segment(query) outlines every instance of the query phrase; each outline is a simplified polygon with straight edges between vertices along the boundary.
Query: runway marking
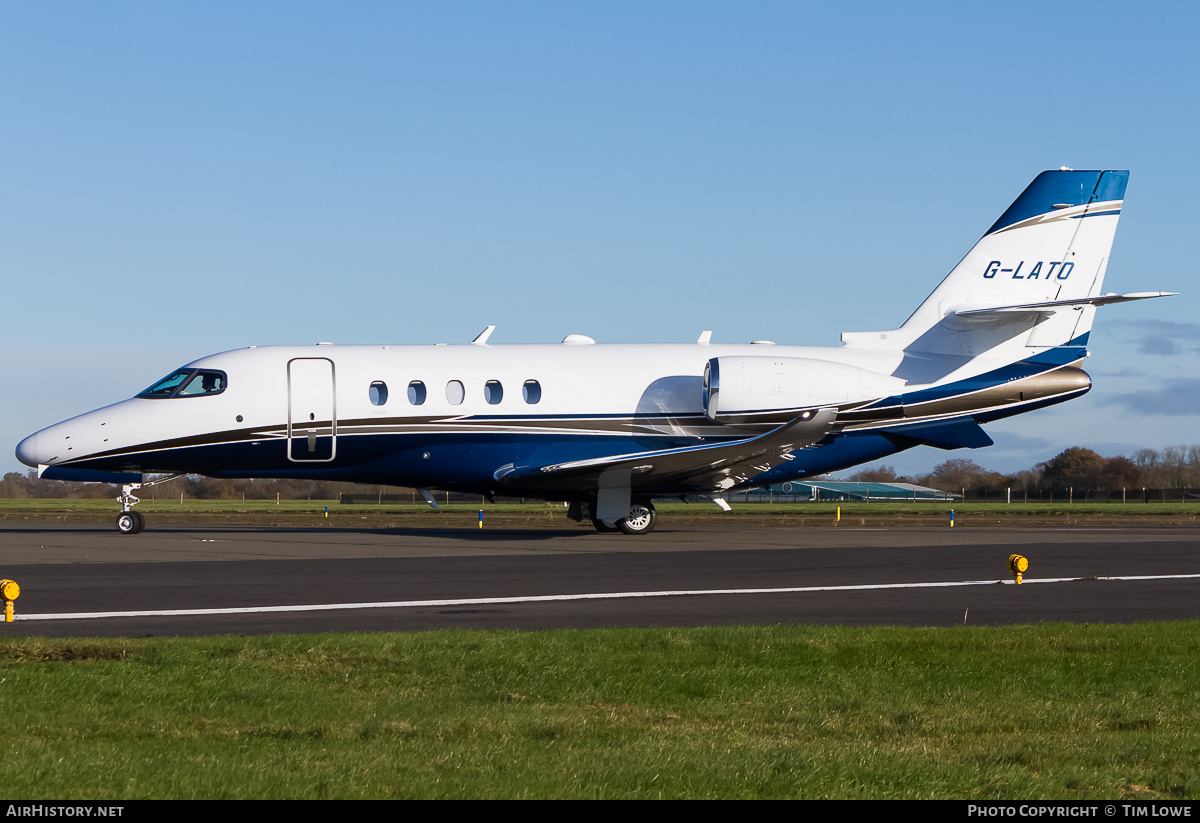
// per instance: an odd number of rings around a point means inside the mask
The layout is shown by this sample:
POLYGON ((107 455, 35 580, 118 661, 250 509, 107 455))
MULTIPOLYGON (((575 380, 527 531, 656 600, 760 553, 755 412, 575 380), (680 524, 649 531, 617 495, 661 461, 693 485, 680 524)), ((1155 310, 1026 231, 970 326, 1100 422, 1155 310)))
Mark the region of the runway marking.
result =
MULTIPOLYGON (((1016 585, 1014 580, 998 580, 790 587, 596 593, 379 602, 195 609, 63 613, 59 614, 16 614, 16 620, 61 620, 130 617, 156 617, 225 615, 259 613, 370 609, 497 605, 566 601, 716 595, 747 595, 961 587, 996 585, 1016 585)), ((1200 578, 1199 574, 1100 577, 1042 578, 1024 580, 1024 585, 1089 581, 1138 581, 1200 578)))

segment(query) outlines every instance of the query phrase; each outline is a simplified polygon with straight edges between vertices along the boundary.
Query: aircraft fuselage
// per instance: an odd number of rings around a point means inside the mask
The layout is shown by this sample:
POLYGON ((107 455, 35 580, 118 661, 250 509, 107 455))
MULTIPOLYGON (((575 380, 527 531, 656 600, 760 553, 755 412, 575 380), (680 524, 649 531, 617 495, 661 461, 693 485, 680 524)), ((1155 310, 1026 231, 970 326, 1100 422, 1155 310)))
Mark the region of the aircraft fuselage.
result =
MULTIPOLYGON (((968 385, 966 400, 954 392, 924 402, 925 409, 914 416, 930 386, 910 386, 890 405, 826 383, 813 404, 785 404, 727 424, 706 416, 704 374, 709 361, 749 358, 771 364, 816 363, 844 366, 848 373, 890 374, 903 358, 898 352, 770 345, 666 344, 588 344, 584 345, 277 346, 244 348, 198 359, 180 369, 225 376, 221 391, 131 398, 44 429, 21 443, 17 455, 28 464, 60 468, 50 476, 70 477, 64 469, 125 473, 193 473, 219 477, 287 477, 340 479, 485 493, 549 494, 542 484, 500 483, 495 474, 505 466, 536 466, 746 439, 770 430, 806 408, 837 407, 840 437, 804 449, 783 469, 736 483, 738 488, 819 474, 916 445, 903 439, 904 427, 982 411, 998 417, 1086 392, 1086 375, 1065 363, 1045 364, 1024 377, 1028 399, 1010 389, 998 395, 980 359, 943 358, 941 383, 966 385, 974 378, 983 388, 968 385), (1029 390, 1052 382, 1052 390, 1029 390)), ((554 498, 571 499, 594 489, 594 482, 560 483, 554 498)), ((658 496, 702 491, 686 483, 653 489, 658 496)))

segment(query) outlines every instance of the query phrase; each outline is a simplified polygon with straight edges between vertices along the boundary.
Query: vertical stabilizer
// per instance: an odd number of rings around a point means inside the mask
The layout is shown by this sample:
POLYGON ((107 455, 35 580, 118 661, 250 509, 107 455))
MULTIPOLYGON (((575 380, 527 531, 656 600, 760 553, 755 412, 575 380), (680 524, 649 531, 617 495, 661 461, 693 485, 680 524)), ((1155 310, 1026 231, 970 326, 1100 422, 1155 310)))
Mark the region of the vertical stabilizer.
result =
POLYGON ((1030 348, 1085 344, 1095 310, 1091 305, 1021 312, 960 314, 999 307, 1082 299, 1100 294, 1128 179, 1128 171, 1075 171, 1065 169, 1040 173, 899 329, 885 332, 845 333, 842 340, 847 346, 1003 358, 1026 356, 1030 348))

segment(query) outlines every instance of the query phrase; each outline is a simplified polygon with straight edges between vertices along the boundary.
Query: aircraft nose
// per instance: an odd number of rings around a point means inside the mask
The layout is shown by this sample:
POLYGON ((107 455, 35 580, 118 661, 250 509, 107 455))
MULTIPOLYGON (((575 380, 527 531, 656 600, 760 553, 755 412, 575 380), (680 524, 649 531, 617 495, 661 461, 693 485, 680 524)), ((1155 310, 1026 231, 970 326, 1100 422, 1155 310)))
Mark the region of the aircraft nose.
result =
POLYGON ((36 468, 39 464, 38 442, 39 436, 39 432, 27 437, 18 444, 16 448, 16 457, 24 464, 36 468))

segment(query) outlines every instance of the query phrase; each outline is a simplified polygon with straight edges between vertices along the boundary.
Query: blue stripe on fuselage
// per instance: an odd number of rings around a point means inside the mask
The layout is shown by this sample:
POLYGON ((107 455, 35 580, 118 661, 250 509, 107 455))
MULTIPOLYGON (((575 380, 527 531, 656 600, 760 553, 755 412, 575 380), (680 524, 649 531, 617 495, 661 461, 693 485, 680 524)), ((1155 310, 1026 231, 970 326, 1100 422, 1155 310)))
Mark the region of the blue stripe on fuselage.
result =
MULTIPOLYGON (((1072 345, 1052 348, 1031 357, 973 377, 939 386, 888 397, 864 406, 864 410, 916 404, 976 392, 1017 380, 1043 373, 1088 357, 1085 347, 1072 345)), ((1086 334, 1076 339, 1085 340, 1086 334)))

